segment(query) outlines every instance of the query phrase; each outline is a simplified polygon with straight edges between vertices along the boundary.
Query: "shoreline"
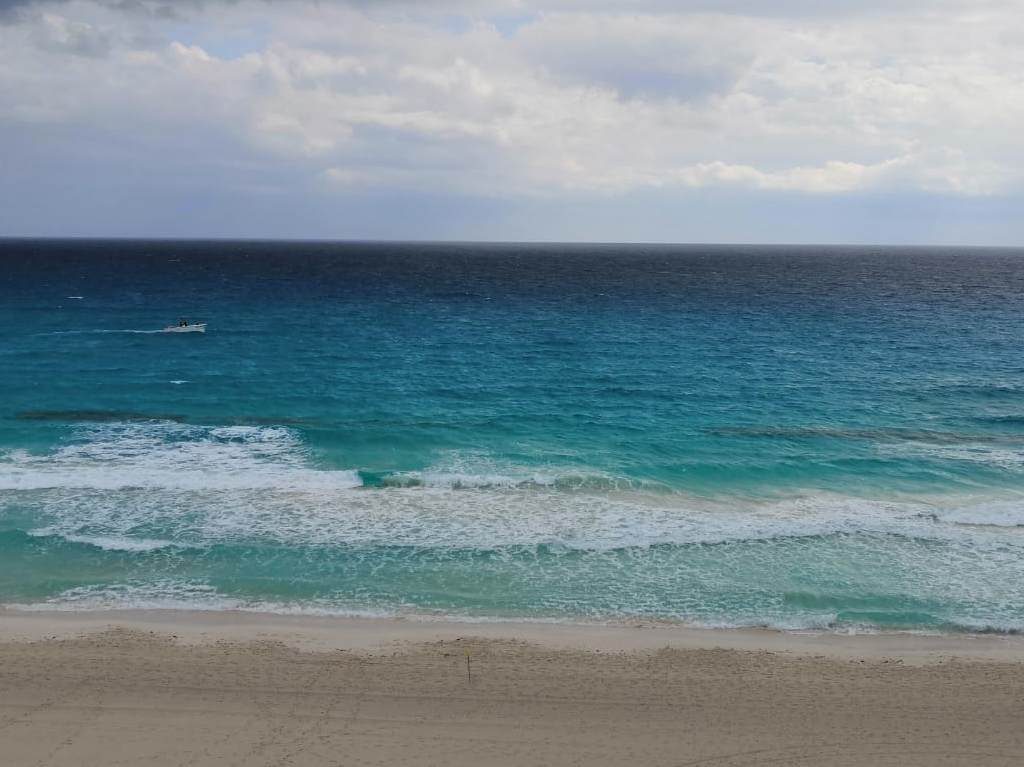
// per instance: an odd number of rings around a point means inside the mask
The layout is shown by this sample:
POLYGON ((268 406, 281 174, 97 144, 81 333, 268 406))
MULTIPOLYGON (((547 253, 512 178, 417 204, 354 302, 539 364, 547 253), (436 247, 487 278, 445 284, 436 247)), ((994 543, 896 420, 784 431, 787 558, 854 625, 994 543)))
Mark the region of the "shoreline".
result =
POLYGON ((1018 634, 894 632, 841 633, 824 630, 784 630, 772 628, 710 628, 646 621, 607 623, 453 619, 424 617, 377 617, 294 615, 229 610, 145 609, 74 611, 0 608, 0 642, 33 642, 45 640, 69 640, 119 630, 168 637, 181 644, 274 642, 307 653, 341 650, 370 654, 430 643, 472 638, 488 641, 516 641, 546 649, 600 653, 646 653, 662 650, 729 650, 844 659, 895 659, 916 665, 939 662, 952 658, 969 661, 1024 662, 1024 637, 1018 634))

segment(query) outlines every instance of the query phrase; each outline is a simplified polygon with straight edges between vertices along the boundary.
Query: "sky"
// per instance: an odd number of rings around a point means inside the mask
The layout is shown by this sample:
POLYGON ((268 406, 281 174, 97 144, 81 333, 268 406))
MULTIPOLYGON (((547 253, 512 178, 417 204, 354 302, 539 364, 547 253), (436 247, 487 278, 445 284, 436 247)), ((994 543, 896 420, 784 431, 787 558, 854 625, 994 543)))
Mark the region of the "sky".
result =
POLYGON ((1024 0, 547 0, 175 0, 0 0, 0 236, 235 237, 337 239, 949 244, 1024 245, 1024 0))

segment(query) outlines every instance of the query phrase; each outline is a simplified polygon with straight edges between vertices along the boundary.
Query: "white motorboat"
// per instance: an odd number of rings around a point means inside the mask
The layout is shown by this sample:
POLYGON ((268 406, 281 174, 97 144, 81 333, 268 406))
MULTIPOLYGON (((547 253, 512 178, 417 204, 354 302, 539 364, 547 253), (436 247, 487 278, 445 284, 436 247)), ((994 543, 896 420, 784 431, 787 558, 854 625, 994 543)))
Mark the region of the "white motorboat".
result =
POLYGON ((193 324, 181 324, 165 327, 163 332, 168 333, 190 333, 192 332, 205 333, 206 329, 206 323, 197 323, 193 324))

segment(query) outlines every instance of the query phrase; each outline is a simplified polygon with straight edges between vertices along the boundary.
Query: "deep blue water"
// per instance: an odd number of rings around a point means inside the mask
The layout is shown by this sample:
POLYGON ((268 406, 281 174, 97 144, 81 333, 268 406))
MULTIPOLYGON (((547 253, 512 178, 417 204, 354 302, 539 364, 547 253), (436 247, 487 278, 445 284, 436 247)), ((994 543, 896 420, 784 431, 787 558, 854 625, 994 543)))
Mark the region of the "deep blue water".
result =
POLYGON ((775 247, 0 241, 0 479, 0 603, 78 608, 137 605, 577 619, 666 618, 705 624, 1018 630, 1024 620, 1024 250, 775 247), (182 316, 209 325, 204 335, 154 333, 182 316))

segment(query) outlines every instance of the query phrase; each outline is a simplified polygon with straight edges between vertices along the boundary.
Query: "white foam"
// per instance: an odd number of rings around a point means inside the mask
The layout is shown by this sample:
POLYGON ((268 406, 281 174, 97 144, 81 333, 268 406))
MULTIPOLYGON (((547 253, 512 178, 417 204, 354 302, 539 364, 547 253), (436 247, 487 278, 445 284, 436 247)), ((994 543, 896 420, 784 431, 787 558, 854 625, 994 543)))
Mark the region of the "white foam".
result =
POLYGON ((955 616, 949 620, 949 624, 961 630, 976 633, 1021 634, 1024 630, 1024 621, 1018 619, 1000 620, 995 621, 969 616, 955 616))
POLYGON ((494 550, 505 547, 548 547, 553 550, 601 551, 672 544, 712 544, 806 538, 840 534, 887 535, 971 542, 977 546, 1024 546, 1024 535, 1011 542, 997 532, 937 521, 932 506, 874 502, 817 495, 770 504, 711 505, 691 498, 630 492, 616 495, 564 492, 553 489, 327 488, 311 491, 272 489, 183 490, 175 489, 89 490, 54 490, 19 496, 18 507, 45 521, 52 534, 113 541, 172 541, 178 546, 205 547, 216 544, 265 543, 305 546, 400 546, 417 548, 494 550))
POLYGON ((948 509, 936 512, 936 517, 945 522, 966 525, 989 526, 1007 528, 1024 528, 1024 498, 1018 500, 1008 501, 992 501, 948 509))
POLYGON ((98 586, 84 586, 68 589, 53 597, 40 602, 10 604, 5 607, 25 611, 61 611, 173 609, 184 610, 217 611, 239 609, 245 602, 220 595, 213 587, 204 584, 165 579, 146 583, 117 583, 98 586))
POLYGON ((67 489, 113 490, 134 488, 208 491, 252 489, 306 491, 353 488, 361 484, 357 472, 320 470, 308 467, 308 456, 297 436, 291 430, 275 427, 234 426, 230 427, 204 427, 161 422, 104 424, 79 427, 74 441, 47 455, 35 455, 22 451, 13 451, 0 458, 0 490, 67 489))
POLYGON ((58 536, 72 543, 80 543, 97 547, 104 550, 113 551, 146 552, 176 546, 173 541, 154 539, 101 535, 86 535, 61 532, 57 527, 47 527, 28 531, 29 536, 38 537, 58 536))
POLYGON ((500 623, 521 622, 544 624, 573 624, 606 625, 641 620, 645 622, 657 621, 669 625, 682 623, 695 628, 723 628, 766 627, 784 630, 819 630, 833 628, 836 616, 813 614, 752 616, 735 620, 698 619, 688 615, 660 615, 600 612, 594 613, 565 613, 559 616, 540 616, 525 614, 490 615, 467 612, 429 610, 411 605, 397 604, 373 607, 351 603, 344 599, 318 598, 290 601, 228 597, 206 583, 167 578, 147 582, 135 581, 75 587, 40 602, 4 604, 4 608, 30 612, 41 611, 80 612, 118 610, 168 610, 231 611, 303 616, 379 618, 397 617, 420 622, 500 623))
MULTIPOLYGON (((297 433, 287 428, 248 426, 214 427, 158 422, 83 425, 76 430, 74 441, 47 455, 12 452, 0 459, 0 490, 19 491, 16 508, 60 536, 103 547, 142 550, 172 541, 177 545, 203 547, 219 543, 258 542, 308 546, 395 546, 492 550, 504 547, 548 547, 567 550, 607 550, 675 544, 712 544, 849 534, 890 535, 971 542, 978 545, 1024 546, 1024 536, 999 535, 1001 531, 966 527, 967 515, 959 506, 860 499, 815 492, 775 502, 720 498, 718 502, 636 487, 624 490, 593 489, 596 482, 614 486, 616 478, 576 467, 536 469, 496 462, 478 454, 454 455, 419 473, 422 482, 398 487, 363 488, 355 471, 317 469, 297 433)), ((976 524, 1017 525, 1017 508, 971 512, 976 524)), ((0 496, 0 516, 6 503, 0 496)))
POLYGON ((628 489, 638 487, 641 483, 622 477, 616 477, 601 471, 565 466, 521 466, 498 460, 480 452, 452 452, 426 469, 393 474, 387 478, 386 485, 398 487, 421 487, 452 489, 480 489, 555 488, 566 490, 598 490, 628 489))
POLYGON ((1024 471, 1024 446, 1018 446, 977 442, 973 443, 951 444, 899 443, 878 445, 876 449, 882 454, 889 457, 929 458, 975 464, 981 464, 1006 471, 1024 471))
MULTIPOLYGON (((783 616, 734 618, 703 618, 688 624, 693 627, 714 630, 764 628, 786 631, 814 631, 835 630, 839 618, 836 613, 811 614, 795 614, 783 616)), ((843 633, 860 633, 870 629, 866 626, 850 625, 843 625, 843 633)))
MULTIPOLYGON (((715 502, 625 482, 582 466, 523 467, 475 453, 449 455, 398 487, 361 487, 356 472, 318 469, 296 430, 265 426, 209 427, 161 421, 78 425, 71 440, 44 456, 21 451, 0 457, 0 518, 33 519, 33 535, 52 535, 110 551, 147 552, 175 546, 174 558, 217 545, 319 547, 405 547, 445 551, 429 555, 443 561, 456 548, 496 552, 495 562, 546 588, 537 610, 567 614, 588 609, 588 597, 565 596, 549 585, 568 577, 614 592, 600 608, 643 619, 651 614, 688 620, 701 615, 708 625, 767 625, 785 629, 829 628, 835 619, 829 604, 797 613, 761 594, 764 587, 786 589, 788 575, 775 581, 772 568, 805 562, 828 569, 835 555, 836 577, 853 580, 868 592, 890 593, 894 577, 922 599, 986 605, 978 626, 1013 626, 1011 604, 1019 594, 1024 538, 1013 529, 1022 524, 1024 504, 1013 500, 930 498, 928 502, 861 499, 813 491, 774 502, 725 497, 715 502), (758 615, 741 611, 715 622, 722 609, 706 600, 721 589, 724 571, 735 588, 763 601, 758 615), (537 569, 529 547, 568 555, 537 569), (710 552, 669 550, 661 544, 728 545, 710 552), (840 569, 849 561, 873 563, 853 574, 840 569), (918 538, 970 545, 921 546, 918 538), (676 589, 683 582, 697 584, 689 592, 676 589), (808 539, 837 536, 823 545, 808 539), (731 547, 735 542, 759 542, 754 546, 731 547)), ((329 599, 287 603, 235 599, 200 583, 163 580, 77 588, 26 609, 210 609, 343 615, 376 610, 329 599)), ((456 550, 451 561, 466 561, 456 550)))
MULTIPOLYGON (((763 628, 791 632, 832 632, 848 634, 877 634, 883 629, 871 624, 841 622, 835 613, 800 612, 782 613, 769 609, 762 614, 753 613, 726 617, 701 616, 697 614, 593 613, 565 613, 557 617, 513 613, 498 615, 430 610, 408 605, 370 607, 351 603, 343 599, 318 598, 292 601, 230 598, 206 583, 171 579, 159 579, 151 582, 124 582, 71 588, 40 602, 3 604, 2 608, 27 612, 71 612, 147 610, 229 611, 297 616, 370 618, 400 618, 417 622, 439 622, 502 624, 510 622, 521 623, 576 625, 635 625, 635 621, 665 626, 684 625, 690 628, 719 630, 724 629, 763 628)), ((945 623, 948 627, 974 633, 1018 633, 1024 630, 1024 622, 1013 619, 991 621, 970 616, 953 616, 945 623)), ((932 630, 904 630, 899 633, 933 635, 939 632, 932 630)))
POLYGON ((519 467, 497 461, 482 453, 468 452, 451 452, 432 466, 423 470, 399 473, 389 477, 389 484, 397 486, 421 486, 437 488, 479 488, 502 487, 512 488, 528 484, 551 486, 555 476, 549 472, 542 472, 535 469, 519 467))
POLYGON ((288 602, 256 599, 246 600, 223 595, 213 587, 201 582, 159 579, 151 582, 123 582, 110 584, 75 587, 40 602, 5 604, 4 608, 25 611, 57 611, 68 612, 110 610, 172 610, 253 612, 286 615, 324 616, 373 618, 394 617, 402 613, 395 609, 375 609, 321 599, 288 602))

